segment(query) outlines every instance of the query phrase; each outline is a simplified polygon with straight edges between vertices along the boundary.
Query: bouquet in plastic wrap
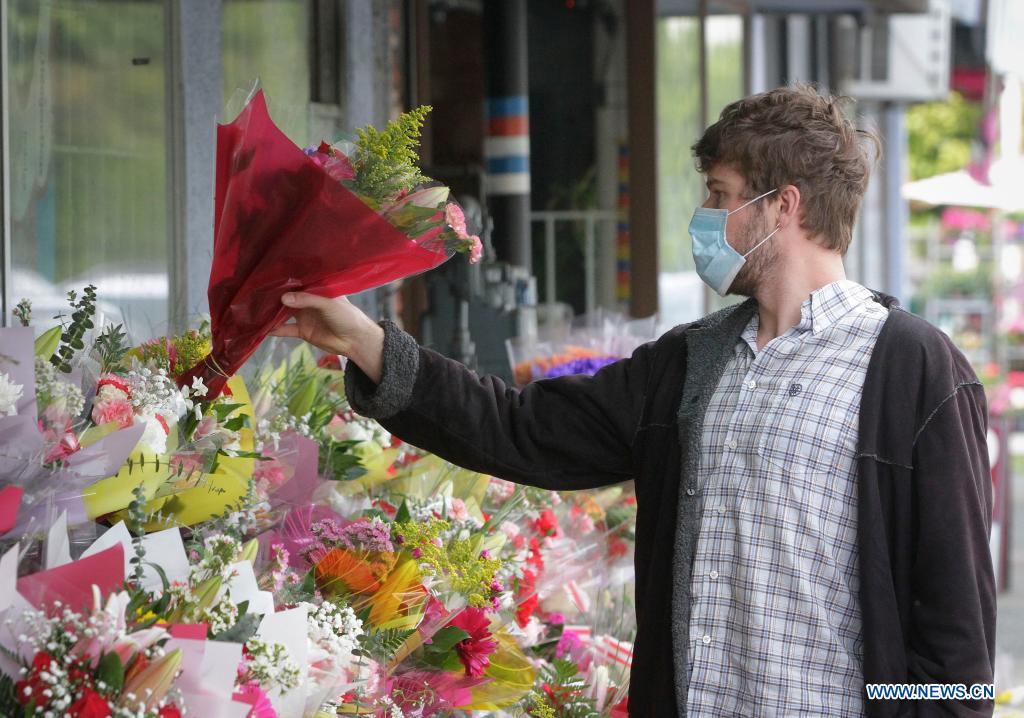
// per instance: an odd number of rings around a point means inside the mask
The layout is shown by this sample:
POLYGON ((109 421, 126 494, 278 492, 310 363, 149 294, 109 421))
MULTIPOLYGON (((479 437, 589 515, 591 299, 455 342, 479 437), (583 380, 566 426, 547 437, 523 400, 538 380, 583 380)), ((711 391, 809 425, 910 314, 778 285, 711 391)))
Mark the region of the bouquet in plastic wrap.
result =
POLYGON ((602 311, 590 316, 584 316, 570 324, 566 322, 547 327, 541 335, 532 337, 518 337, 506 340, 506 348, 516 384, 522 386, 532 381, 570 375, 592 375, 603 367, 629 355, 641 344, 655 338, 655 316, 644 319, 630 319, 620 314, 602 311))
POLYGON ((30 536, 61 520, 70 526, 88 526, 95 520, 111 522, 123 519, 130 504, 140 502, 147 511, 147 528, 189 525, 215 517, 244 499, 247 495, 256 457, 252 450, 251 406, 241 377, 232 377, 224 396, 208 402, 202 381, 196 378, 191 386, 179 387, 174 380, 184 367, 192 366, 209 351, 210 338, 202 328, 132 346, 120 325, 97 326, 94 287, 69 294, 70 313, 59 326, 35 336, 29 301, 21 302, 19 316, 24 326, 0 329, 0 385, 6 389, 0 407, 0 508, 6 497, 19 502, 19 511, 0 522, 16 537, 30 536))
POLYGON ((288 319, 293 313, 279 301, 285 292, 302 291, 330 297, 352 294, 436 267, 456 252, 468 253, 474 262, 481 256, 480 238, 468 234, 461 207, 449 200, 449 189, 432 182, 418 170, 415 149, 427 106, 405 114, 381 131, 368 127, 359 131, 355 141, 330 145, 325 142, 303 150, 291 142, 271 121, 263 94, 259 90, 232 123, 218 126, 213 261, 208 292, 213 338, 212 352, 180 380, 186 385, 199 376, 215 397, 271 330, 288 319))

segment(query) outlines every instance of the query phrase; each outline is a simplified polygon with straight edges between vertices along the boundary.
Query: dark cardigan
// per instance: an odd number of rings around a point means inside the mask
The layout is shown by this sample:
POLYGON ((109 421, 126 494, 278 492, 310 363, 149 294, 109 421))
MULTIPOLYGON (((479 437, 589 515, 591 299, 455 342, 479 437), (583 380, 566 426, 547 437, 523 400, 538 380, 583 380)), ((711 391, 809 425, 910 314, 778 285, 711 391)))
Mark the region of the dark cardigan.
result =
MULTIPOLYGON (((696 482, 704 410, 742 330, 757 307, 752 299, 673 330, 592 376, 537 381, 518 391, 492 376, 478 376, 456 362, 417 345, 412 338, 386 321, 384 367, 381 385, 373 385, 351 361, 346 370, 347 393, 355 411, 377 419, 399 438, 467 468, 521 483, 560 491, 592 488, 635 478, 638 508, 635 561, 637 628, 629 700, 630 716, 686 716, 690 570, 700 524, 700 490, 696 482)), ((866 683, 992 683, 994 661, 995 587, 989 547, 992 489, 987 453, 987 409, 983 388, 965 358, 941 331, 898 307, 894 298, 875 291, 875 299, 890 309, 872 354, 863 389, 857 454, 860 588, 864 642, 863 676, 866 683)), ((865 714, 872 717, 992 714, 992 701, 865 701, 865 714)))

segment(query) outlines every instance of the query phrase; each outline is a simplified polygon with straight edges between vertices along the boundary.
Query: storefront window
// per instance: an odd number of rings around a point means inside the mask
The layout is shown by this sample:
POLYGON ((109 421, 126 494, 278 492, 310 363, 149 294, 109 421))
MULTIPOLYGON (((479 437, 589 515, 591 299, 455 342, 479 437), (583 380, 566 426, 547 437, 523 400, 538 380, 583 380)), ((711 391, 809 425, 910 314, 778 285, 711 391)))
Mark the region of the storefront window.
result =
MULTIPOLYGON (((691 16, 678 16, 659 19, 657 41, 657 96, 659 224, 659 305, 663 316, 672 323, 687 321, 736 299, 720 300, 715 294, 712 305, 706 307, 704 286, 694 270, 688 226, 694 208, 704 201, 705 191, 702 176, 696 171, 690 148, 704 130, 701 110, 699 18, 691 16)), ((712 15, 706 19, 708 108, 708 121, 713 122, 725 105, 741 97, 744 91, 743 37, 742 18, 737 15, 712 15)))
POLYGON ((312 12, 310 0, 224 0, 223 5, 222 40, 223 83, 225 102, 225 121, 230 121, 242 108, 256 81, 266 94, 269 110, 276 124, 297 144, 304 146, 312 143, 311 110, 311 80, 310 71, 312 12))
POLYGON ((53 315, 66 309, 65 292, 93 283, 99 287, 99 308, 107 318, 125 323, 133 338, 143 339, 166 330, 168 298, 168 203, 165 3, 155 0, 8 0, 3 62, 9 79, 4 110, 9 120, 8 188, 10 204, 10 275, 3 278, 9 306, 23 297, 32 298, 35 324, 54 324, 53 315))

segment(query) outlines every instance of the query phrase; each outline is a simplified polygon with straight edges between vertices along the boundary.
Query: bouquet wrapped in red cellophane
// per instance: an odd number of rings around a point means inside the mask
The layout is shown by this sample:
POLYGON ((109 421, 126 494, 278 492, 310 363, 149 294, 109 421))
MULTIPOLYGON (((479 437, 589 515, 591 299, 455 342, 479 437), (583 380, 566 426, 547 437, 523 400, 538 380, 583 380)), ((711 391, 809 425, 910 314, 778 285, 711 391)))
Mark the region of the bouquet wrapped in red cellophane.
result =
POLYGON ((427 106, 405 114, 382 131, 367 126, 350 142, 299 149, 271 121, 263 93, 257 92, 233 122, 217 127, 216 182, 213 261, 208 292, 213 340, 211 353, 178 380, 188 386, 198 376, 215 397, 271 330, 288 319, 293 312, 279 301, 283 293, 298 291, 333 297, 360 292, 437 267, 455 252, 468 253, 472 262, 480 259, 480 238, 468 234, 461 208, 448 200, 448 188, 435 184, 418 170, 415 149, 427 106))

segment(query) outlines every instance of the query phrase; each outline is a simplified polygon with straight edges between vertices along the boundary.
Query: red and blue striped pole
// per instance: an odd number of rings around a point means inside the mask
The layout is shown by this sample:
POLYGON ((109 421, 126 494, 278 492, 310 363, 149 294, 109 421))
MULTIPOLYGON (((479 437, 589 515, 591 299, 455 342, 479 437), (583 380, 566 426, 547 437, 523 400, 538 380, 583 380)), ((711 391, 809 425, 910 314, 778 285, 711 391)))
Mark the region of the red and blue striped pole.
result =
POLYGON ((498 259, 532 270, 529 212, 530 208, 530 147, 529 128, 526 0, 485 0, 484 7, 486 78, 486 130, 484 152, 486 166, 485 185, 489 211, 494 223, 492 240, 498 259))

